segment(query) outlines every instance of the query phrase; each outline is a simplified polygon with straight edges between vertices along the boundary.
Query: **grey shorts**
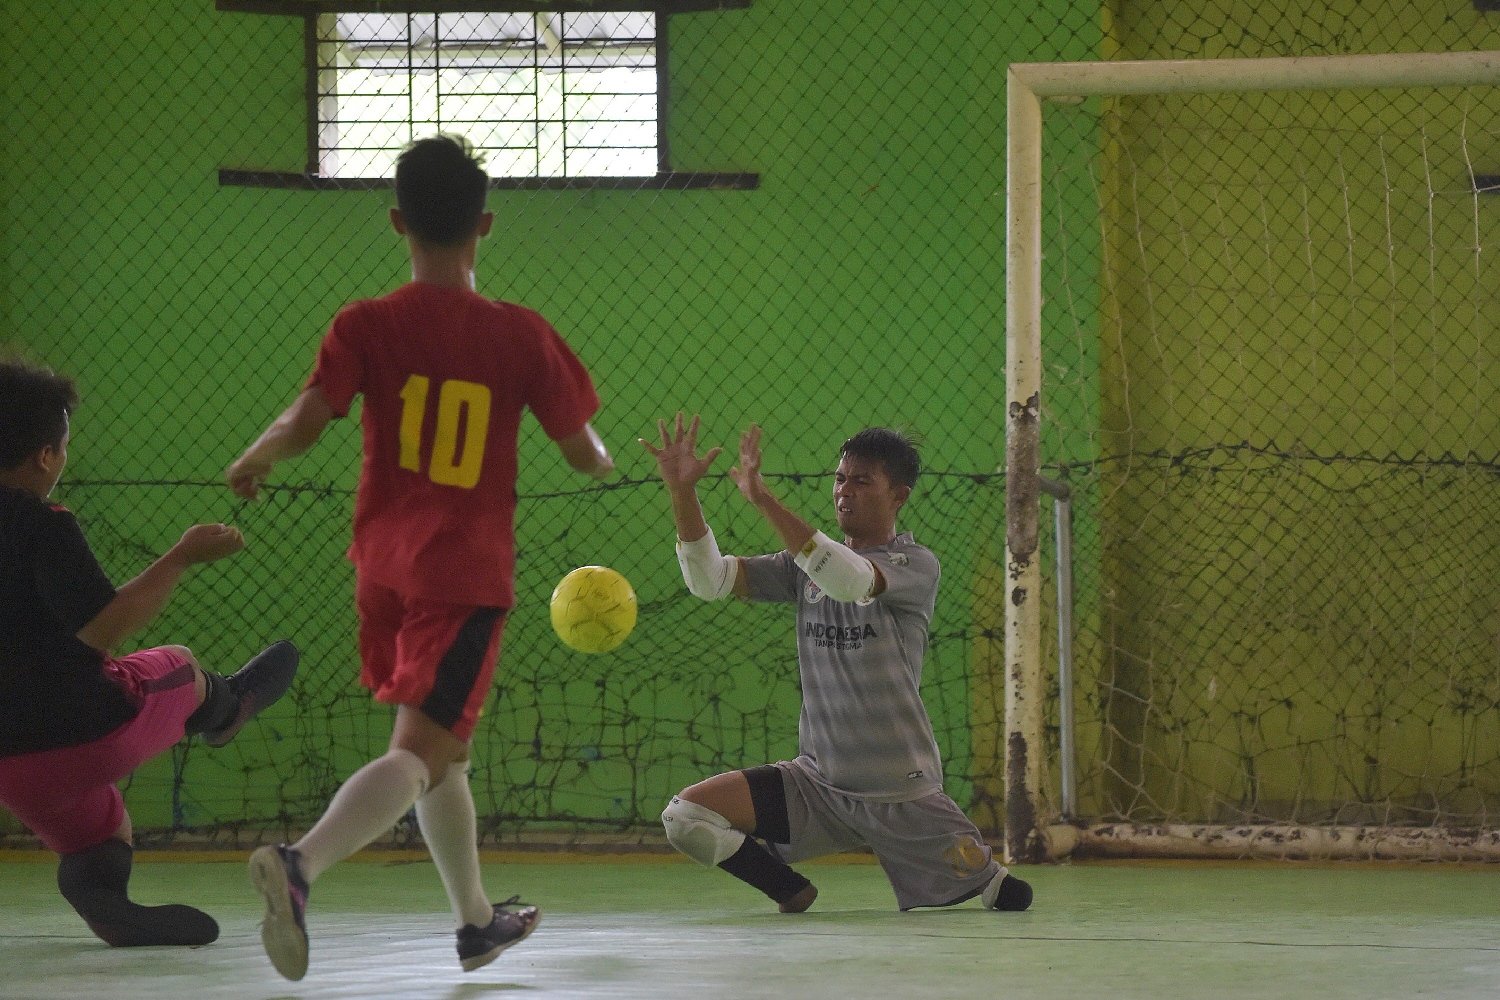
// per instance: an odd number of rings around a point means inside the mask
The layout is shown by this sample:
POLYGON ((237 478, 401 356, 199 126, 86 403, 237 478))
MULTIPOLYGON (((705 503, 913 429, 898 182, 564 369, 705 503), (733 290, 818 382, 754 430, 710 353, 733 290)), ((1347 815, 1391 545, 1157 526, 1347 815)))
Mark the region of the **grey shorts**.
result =
POLYGON ((801 760, 777 762, 785 791, 790 839, 788 844, 768 844, 771 851, 787 864, 867 846, 872 849, 893 888, 900 909, 955 904, 978 895, 1000 869, 977 828, 950 797, 939 790, 914 800, 899 802, 871 801, 842 793, 814 779, 801 760))

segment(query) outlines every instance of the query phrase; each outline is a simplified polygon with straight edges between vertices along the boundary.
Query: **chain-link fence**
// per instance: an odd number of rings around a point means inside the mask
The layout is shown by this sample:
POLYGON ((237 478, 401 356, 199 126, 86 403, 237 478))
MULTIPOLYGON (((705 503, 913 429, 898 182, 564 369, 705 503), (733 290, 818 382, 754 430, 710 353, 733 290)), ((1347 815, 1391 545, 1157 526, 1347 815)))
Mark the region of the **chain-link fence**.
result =
MULTIPOLYGON (((479 291, 536 307, 564 334, 592 371, 605 404, 595 423, 619 460, 620 478, 600 488, 571 479, 533 422, 523 438, 517 606, 508 626, 497 687, 476 736, 474 787, 488 838, 551 824, 573 832, 651 827, 667 795, 698 777, 795 753, 798 700, 792 610, 690 600, 674 563, 669 504, 637 439, 678 409, 704 412, 706 442, 730 445, 752 420, 765 426, 766 471, 793 509, 831 527, 831 471, 840 441, 863 425, 895 425, 921 436, 926 470, 904 526, 941 555, 945 578, 923 685, 958 799, 994 798, 999 673, 976 683, 973 578, 998 556, 1003 381, 1001 283, 1002 64, 1007 60, 1094 52, 1097 12, 1068 7, 1008 13, 988 4, 752 5, 665 16, 667 171, 655 182, 496 187, 488 202, 498 221, 479 251, 479 291), (631 579, 643 604, 638 630, 620 651, 594 658, 568 652, 549 632, 546 598, 562 573, 582 563, 612 564, 631 579), (989 731, 970 726, 976 696, 988 703, 989 731)), ((295 178, 308 164, 307 21, 295 3, 273 13, 216 10, 210 2, 40 5, 5 3, 6 338, 79 381, 84 398, 60 500, 75 510, 114 578, 128 579, 193 521, 222 519, 242 526, 250 544, 235 560, 197 570, 140 643, 185 642, 207 663, 226 671, 273 637, 292 636, 306 653, 291 696, 224 752, 189 745, 137 774, 127 796, 139 830, 254 839, 307 825, 352 768, 384 747, 389 716, 357 687, 351 571, 344 559, 360 445, 352 421, 337 423, 312 454, 286 466, 262 503, 242 506, 220 484, 222 469, 298 391, 328 320, 343 302, 382 293, 408 278, 405 250, 385 219, 391 192, 380 184, 318 190, 295 178)), ((769 551, 776 539, 724 479, 725 458, 703 501, 727 552, 769 551)))
MULTIPOLYGON (((601 488, 571 480, 533 423, 523 439, 517 605, 507 630, 497 688, 476 736, 474 788, 487 840, 549 829, 619 833, 651 826, 665 796, 697 777, 793 753, 798 695, 790 609, 694 602, 682 593, 666 499, 635 439, 678 408, 705 413, 705 440, 729 445, 747 423, 762 423, 770 479, 793 508, 826 527, 837 444, 862 425, 895 425, 920 435, 927 470, 902 524, 939 555, 945 572, 922 689, 945 756, 949 790, 989 830, 999 826, 1003 499, 1004 67, 1011 62, 1500 47, 1490 18, 1465 2, 1356 4, 971 2, 755 3, 665 15, 663 125, 668 162, 654 182, 501 184, 490 196, 496 231, 480 246, 479 291, 530 305, 548 317, 591 367, 605 404, 595 424, 619 459, 621 478, 601 488), (643 604, 637 633, 613 655, 570 654, 547 629, 546 597, 561 574, 585 562, 613 565, 631 579, 643 604)), ((197 570, 140 643, 182 642, 225 671, 272 638, 291 635, 306 652, 294 693, 224 752, 188 745, 135 777, 127 801, 147 836, 198 834, 230 844, 305 827, 352 768, 384 747, 390 720, 357 686, 351 572, 344 559, 360 443, 351 421, 341 422, 255 506, 238 504, 220 483, 221 470, 298 391, 329 318, 347 300, 380 294, 408 278, 405 250, 386 222, 387 187, 300 182, 310 160, 309 17, 336 5, 168 3, 115 0, 52 7, 5 0, 2 19, 5 250, 0 337, 80 381, 71 468, 57 497, 75 510, 113 577, 126 580, 196 520, 228 520, 244 528, 250 547, 232 561, 197 570)), ((705 509, 727 552, 768 551, 775 539, 722 476, 704 488, 705 509)), ((1049 218, 1085 247, 1080 266, 1097 267, 1101 210, 1092 190, 1049 218)), ((1103 398, 1094 346, 1067 372, 1086 411, 1103 398)), ((1048 331, 1053 359, 1101 334, 1097 316, 1048 331)), ((1079 561, 1100 564, 1107 518, 1084 505, 1079 561)), ((1101 142, 1097 114, 1080 141, 1101 142)))

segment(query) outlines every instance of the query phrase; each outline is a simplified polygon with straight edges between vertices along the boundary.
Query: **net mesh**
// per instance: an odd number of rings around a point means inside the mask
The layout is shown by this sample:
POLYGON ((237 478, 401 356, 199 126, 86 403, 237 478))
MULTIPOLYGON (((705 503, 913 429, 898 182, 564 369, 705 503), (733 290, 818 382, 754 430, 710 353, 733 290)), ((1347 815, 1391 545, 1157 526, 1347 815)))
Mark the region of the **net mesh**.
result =
MULTIPOLYGON (((1013 62, 1498 47, 1491 14, 1410 2, 1132 4, 912 2, 841 5, 799 1, 668 17, 670 178, 753 173, 753 190, 573 187, 492 192, 497 232, 480 248, 479 291, 536 307, 567 337, 593 372, 606 405, 595 424, 621 461, 619 480, 581 489, 530 423, 521 450, 518 593, 495 690, 475 738, 473 783, 486 841, 553 831, 635 836, 684 783, 794 752, 798 695, 790 610, 688 600, 673 561, 667 499, 633 440, 678 408, 706 412, 705 440, 728 445, 751 420, 766 426, 766 468, 788 505, 826 528, 836 445, 862 425, 895 425, 921 435, 927 470, 902 524, 938 554, 945 570, 923 684, 954 797, 989 831, 998 826, 1003 413, 1003 65, 1013 62), (568 652, 549 634, 545 598, 563 572, 589 562, 621 569, 642 600, 638 630, 618 652, 595 659, 568 652)), ((1172 310, 1137 301, 1170 293, 1132 275, 1131 245, 1155 255, 1184 240, 1172 212, 1193 222, 1192 239, 1232 239, 1245 264, 1302 253, 1294 199, 1265 202, 1276 240, 1256 242, 1244 217, 1219 223, 1177 149, 1187 132, 1220 127, 1213 107, 1122 120, 1086 105, 1049 119, 1049 140, 1110 154, 1062 166, 1049 196, 1047 462, 1079 488, 1080 650, 1092 665, 1086 787, 1101 815, 1263 811, 1300 793, 1264 783, 1319 755, 1367 778, 1366 748, 1290 728, 1308 704, 1404 754, 1424 739, 1457 749, 1452 763, 1382 759, 1435 785, 1470 787, 1493 762, 1494 624, 1476 581, 1494 577, 1494 540, 1481 509, 1495 451, 1493 415, 1485 412, 1488 260, 1479 250, 1489 203, 1461 194, 1452 130, 1464 121, 1470 146, 1491 141, 1484 94, 1388 107, 1381 115, 1425 122, 1449 169, 1429 185, 1401 177, 1401 209, 1349 217, 1362 238, 1398 247, 1399 291, 1337 294, 1304 287, 1309 269, 1249 287, 1217 325, 1253 327, 1311 386, 1293 395, 1271 353, 1252 363, 1212 347, 1206 332, 1174 333, 1164 316, 1218 306, 1224 275, 1182 273, 1172 310), (1281 320, 1313 305, 1369 312, 1370 351, 1294 334, 1281 320), (1347 440, 1325 432, 1368 398, 1331 396, 1314 374, 1377 367, 1379 422, 1347 440), (1220 414, 1250 407, 1302 415, 1306 434, 1274 422, 1241 434, 1174 416, 1207 406, 1210 383, 1220 414), (1433 723, 1387 736, 1396 703, 1371 700, 1372 664, 1433 723), (1388 554, 1380 599, 1354 597, 1345 568, 1373 548, 1388 554), (1156 164, 1132 173, 1160 204, 1127 224, 1122 170, 1154 149, 1156 164), (1198 612, 1194 604, 1213 591, 1233 592, 1235 611, 1198 612), (1343 630, 1366 658, 1323 662, 1343 630), (1439 383, 1469 387, 1430 414, 1426 394, 1439 383), (1457 205, 1428 237, 1425 197, 1457 205), (1257 506, 1260 497, 1295 498, 1302 517, 1257 506), (1140 317, 1156 324, 1127 352, 1117 347, 1140 317), (1276 530, 1313 535, 1317 543, 1273 545, 1276 530), (1338 511, 1385 532, 1365 540, 1338 511)), ((2 0, 0 187, 6 200, 0 340, 77 378, 85 398, 60 499, 75 510, 111 576, 127 580, 197 520, 238 523, 251 543, 236 559, 195 571, 138 644, 181 642, 224 671, 284 634, 305 650, 294 691, 223 752, 188 744, 136 773, 126 797, 142 840, 263 841, 307 826, 343 777, 386 745, 390 715, 358 689, 347 543, 359 444, 353 421, 341 421, 255 505, 240 505, 218 484, 224 467, 296 393, 330 317, 345 301, 384 293, 409 274, 404 249, 385 224, 388 190, 309 190, 220 183, 221 169, 297 175, 309 160, 302 17, 232 13, 187 0, 49 6, 2 0)), ((722 477, 705 483, 704 505, 726 551, 765 552, 775 540, 722 477)), ((1268 106, 1260 137, 1225 167, 1249 193, 1266 178, 1247 169, 1266 149, 1320 142, 1268 106)), ((1377 160, 1350 147, 1351 169, 1377 160)))
POLYGON ((1099 225, 1090 241, 1056 208, 1042 241, 1068 258, 1044 344, 1044 466, 1073 486, 1078 507, 1079 818, 1099 822, 1494 827, 1500 802, 1500 654, 1492 580, 1500 564, 1494 484, 1500 461, 1500 420, 1490 405, 1500 375, 1487 317, 1493 307, 1495 201, 1474 180, 1500 145, 1492 88, 1442 90, 1163 96, 1048 109, 1060 153, 1046 165, 1056 207, 1089 198, 1099 225))
MULTIPOLYGON (((752 420, 765 426, 766 473, 791 508, 831 528, 831 472, 840 442, 863 425, 898 426, 922 437, 926 472, 902 527, 939 553, 945 578, 923 682, 954 796, 993 829, 999 692, 987 619, 974 615, 975 585, 999 559, 1003 378, 997 177, 1004 135, 991 39, 1026 37, 1026 55, 1087 54, 1097 42, 1090 16, 1061 3, 1048 11, 1006 12, 968 3, 884 5, 883 16, 822 4, 754 6, 667 16, 669 182, 725 173, 755 175, 756 188, 671 190, 659 184, 492 190, 495 231, 480 247, 479 291, 536 308, 564 334, 593 373, 605 406, 593 423, 619 460, 620 477, 599 488, 571 476, 531 419, 522 427, 517 604, 507 626, 497 684, 475 737, 473 783, 485 841, 521 836, 638 836, 678 788, 713 773, 793 755, 799 705, 792 610, 688 599, 674 560, 669 503, 637 438, 678 409, 705 412, 704 442, 729 446, 752 420), (637 631, 617 652, 593 658, 563 648, 548 627, 547 597, 562 574, 581 564, 610 564, 631 580, 642 605, 637 631)), ((49 9, 7 0, 2 17, 4 134, 5 246, 1 340, 77 378, 84 399, 59 500, 75 510, 111 577, 128 580, 196 521, 228 520, 245 530, 247 550, 189 575, 162 616, 135 643, 184 642, 208 665, 228 672, 273 638, 291 636, 305 652, 292 693, 219 753, 189 743, 135 773, 126 795, 140 838, 236 844, 279 837, 310 825, 341 780, 386 746, 391 717, 358 687, 351 571, 345 559, 360 443, 354 421, 337 421, 311 454, 279 468, 263 501, 243 506, 220 483, 223 469, 297 393, 332 314, 348 300, 381 294, 408 278, 406 250, 387 224, 389 189, 317 190, 220 182, 220 171, 296 176, 308 162, 303 17, 229 12, 188 0, 49 9)), ((777 540, 723 477, 727 457, 703 487, 705 508, 726 551, 770 552, 777 540)))

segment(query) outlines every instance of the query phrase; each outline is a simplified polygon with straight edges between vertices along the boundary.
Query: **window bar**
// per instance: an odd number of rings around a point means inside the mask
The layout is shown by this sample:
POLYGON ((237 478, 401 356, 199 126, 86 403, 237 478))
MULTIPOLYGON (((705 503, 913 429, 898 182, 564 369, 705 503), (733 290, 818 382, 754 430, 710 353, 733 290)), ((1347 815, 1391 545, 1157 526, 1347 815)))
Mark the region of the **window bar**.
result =
POLYGON ((414 13, 407 13, 406 18, 406 27, 405 36, 407 52, 406 61, 407 89, 406 97, 408 106, 408 111, 406 124, 408 129, 408 143, 414 139, 416 107, 416 58, 414 34, 414 13))
POLYGON ((533 103, 532 126, 533 140, 532 145, 534 162, 532 172, 533 176, 541 176, 541 153, 542 133, 541 110, 541 78, 540 45, 543 34, 542 18, 547 15, 538 13, 532 16, 533 35, 531 48, 532 64, 532 85, 533 103))
POLYGON ((562 176, 571 178, 572 172, 569 168, 570 145, 568 141, 568 96, 569 64, 572 57, 571 49, 568 43, 568 13, 560 13, 558 38, 560 63, 559 72, 560 111, 562 152, 562 176))
MULTIPOLYGON (((433 97, 435 128, 438 133, 443 132, 443 96, 441 87, 442 73, 441 55, 444 39, 441 14, 434 12, 432 16, 433 36, 433 63, 432 67, 434 79, 433 90, 433 97)), ((413 134, 413 142, 418 137, 413 134)))
POLYGON ((668 173, 670 164, 669 141, 666 120, 666 109, 669 105, 669 77, 667 72, 668 58, 668 35, 670 19, 657 14, 653 16, 656 79, 657 85, 656 116, 657 132, 657 174, 668 173))

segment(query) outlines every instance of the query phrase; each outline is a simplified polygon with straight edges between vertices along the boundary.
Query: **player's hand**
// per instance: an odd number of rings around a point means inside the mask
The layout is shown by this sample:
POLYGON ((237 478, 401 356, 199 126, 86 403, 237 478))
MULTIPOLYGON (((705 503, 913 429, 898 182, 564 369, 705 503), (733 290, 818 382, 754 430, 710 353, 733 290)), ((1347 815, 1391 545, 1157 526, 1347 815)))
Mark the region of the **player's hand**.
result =
POLYGON ((233 554, 243 549, 245 544, 243 536, 238 529, 220 523, 196 525, 188 529, 172 549, 172 553, 188 564, 210 562, 233 554))
POLYGON ((696 413, 685 425, 683 412, 678 411, 670 428, 666 420, 658 420, 660 446, 654 446, 644 438, 638 439, 642 446, 656 459, 661 477, 669 487, 692 487, 702 478, 723 449, 716 446, 700 457, 696 454, 696 440, 701 418, 696 413))
POLYGON ((760 472, 761 460, 760 442, 761 430, 758 425, 753 424, 741 435, 738 464, 730 470, 729 475, 745 498, 754 505, 759 503, 768 494, 760 472))
POLYGON ((257 499, 260 486, 267 480, 272 468, 272 463, 252 459, 247 455, 237 460, 226 470, 225 479, 231 490, 238 496, 251 500, 257 499))

